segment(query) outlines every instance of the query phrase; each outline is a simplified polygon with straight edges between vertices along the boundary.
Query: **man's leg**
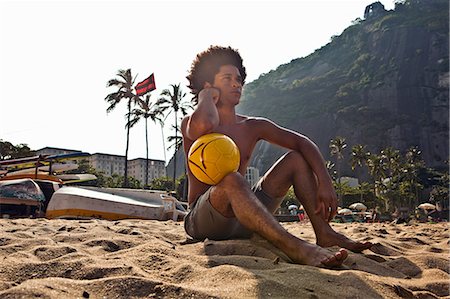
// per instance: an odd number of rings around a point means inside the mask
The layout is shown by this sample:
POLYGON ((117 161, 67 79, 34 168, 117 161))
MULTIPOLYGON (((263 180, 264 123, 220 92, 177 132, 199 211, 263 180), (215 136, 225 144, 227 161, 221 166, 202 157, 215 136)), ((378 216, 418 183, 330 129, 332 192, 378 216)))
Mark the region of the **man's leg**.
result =
MULTIPOLYGON (((318 186, 316 178, 312 170, 309 165, 300 153, 296 152, 289 152, 277 161, 271 169, 269 169, 262 184, 263 189, 271 198, 281 198, 286 194, 291 185, 294 187, 294 191, 297 197, 300 201, 309 217, 316 234, 317 244, 323 247, 340 246, 355 252, 360 252, 373 246, 370 242, 356 242, 334 231, 326 220, 323 219, 320 215, 315 213, 315 207, 318 186)), ((273 203, 275 204, 267 207, 271 212, 275 211, 279 203, 273 203)))
POLYGON ((236 217, 243 226, 252 231, 257 233, 287 254, 295 263, 305 264, 315 266, 337 266, 342 264, 348 254, 343 248, 335 253, 316 245, 311 244, 296 237, 285 230, 254 194, 251 190, 249 185, 241 174, 237 173, 233 173, 226 176, 218 185, 214 186, 211 190, 209 199, 211 204, 218 212, 227 217, 236 217))

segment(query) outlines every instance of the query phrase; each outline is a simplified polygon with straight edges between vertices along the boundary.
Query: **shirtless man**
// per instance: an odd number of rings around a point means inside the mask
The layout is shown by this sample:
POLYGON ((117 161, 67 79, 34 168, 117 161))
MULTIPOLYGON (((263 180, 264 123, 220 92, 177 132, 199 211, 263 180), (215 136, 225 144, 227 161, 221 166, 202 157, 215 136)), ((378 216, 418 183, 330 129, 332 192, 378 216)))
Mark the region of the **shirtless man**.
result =
POLYGON ((198 54, 192 65, 188 78, 196 106, 194 112, 183 119, 181 127, 185 154, 197 138, 205 134, 215 132, 224 134, 232 138, 239 148, 241 160, 238 172, 227 175, 221 182, 214 186, 207 185, 197 180, 188 169, 189 184, 188 201, 191 209, 185 220, 186 233, 195 239, 208 239, 219 240, 250 237, 252 233, 257 233, 284 252, 295 263, 326 267, 340 266, 349 254, 344 248, 359 252, 370 247, 371 243, 355 242, 334 231, 328 223, 336 214, 337 198, 323 159, 316 145, 305 136, 277 125, 267 119, 236 114, 235 107, 239 103, 246 76, 241 57, 237 51, 229 47, 212 46, 207 50, 198 54), (308 214, 316 235, 317 245, 309 243, 294 236, 285 230, 273 215, 291 185, 308 214), (291 150, 277 161, 252 189, 244 177, 252 152, 256 144, 260 139, 291 150), (333 246, 343 247, 336 253, 324 248, 333 246))

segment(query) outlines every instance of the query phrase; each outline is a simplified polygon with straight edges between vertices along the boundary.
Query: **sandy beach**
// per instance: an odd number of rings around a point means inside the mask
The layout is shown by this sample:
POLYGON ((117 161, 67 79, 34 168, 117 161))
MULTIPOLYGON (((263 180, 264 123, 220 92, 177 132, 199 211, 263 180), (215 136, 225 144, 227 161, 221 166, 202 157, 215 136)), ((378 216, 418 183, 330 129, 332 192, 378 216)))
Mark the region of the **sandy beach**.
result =
MULTIPOLYGON (((136 220, 106 221, 97 220, 0 219, 0 298, 449 298, 449 232, 447 223, 403 224, 375 223, 332 224, 336 230, 358 240, 370 240, 376 245, 360 254, 351 253, 341 269, 326 269, 293 264, 271 244, 258 237, 247 240, 214 241, 194 242, 185 236, 183 222, 136 220)), ((311 242, 316 242, 310 223, 285 223, 285 228, 294 234, 311 242)))

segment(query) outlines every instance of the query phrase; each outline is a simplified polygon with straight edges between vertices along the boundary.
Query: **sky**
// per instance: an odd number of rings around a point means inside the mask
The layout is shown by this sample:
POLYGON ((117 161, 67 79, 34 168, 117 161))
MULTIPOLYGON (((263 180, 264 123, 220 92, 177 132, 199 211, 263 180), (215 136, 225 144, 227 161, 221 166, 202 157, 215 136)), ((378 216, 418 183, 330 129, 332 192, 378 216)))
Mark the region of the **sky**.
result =
MULTIPOLYGON (((112 1, 108 0, 78 1, 61 0, 55 1, 12 1, 0 0, 0 139, 16 145, 24 143, 34 150, 49 147, 73 149, 91 153, 125 154, 126 138, 125 121, 126 103, 122 102, 110 113, 106 113, 107 103, 104 97, 117 89, 106 87, 107 80, 115 78, 119 69, 131 69, 138 83, 154 72, 157 89, 151 92, 151 98, 156 100, 161 92, 172 84, 180 84, 190 100, 186 76, 196 54, 213 45, 230 46, 239 50, 247 71, 247 83, 255 80, 261 75, 289 62, 293 59, 307 56, 328 43, 333 35, 339 35, 357 18, 363 18, 364 8, 376 0, 324 1, 281 0, 173 1, 112 1)), ((174 114, 168 116, 163 131, 159 125, 149 122, 149 158, 169 161, 174 150, 163 150, 170 145, 162 139, 175 133, 170 128, 174 123, 174 114)), ((144 120, 130 130, 129 159, 146 157, 144 120)), ((389 10, 394 8, 394 0, 383 0, 382 4, 389 10)))

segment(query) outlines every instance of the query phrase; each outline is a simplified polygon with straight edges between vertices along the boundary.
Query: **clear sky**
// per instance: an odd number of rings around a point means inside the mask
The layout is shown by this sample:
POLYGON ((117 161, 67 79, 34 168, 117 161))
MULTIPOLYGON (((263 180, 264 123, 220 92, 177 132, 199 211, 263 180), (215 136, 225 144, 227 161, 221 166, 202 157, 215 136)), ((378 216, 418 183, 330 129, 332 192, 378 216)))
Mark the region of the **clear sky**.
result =
MULTIPOLYGON (((95 153, 104 153, 124 155, 126 140, 125 120, 126 104, 122 103, 107 115, 104 97, 115 89, 105 87, 108 80, 116 77, 117 70, 130 68, 138 83, 154 72, 157 89, 151 93, 153 99, 157 98, 163 89, 179 82, 190 99, 185 77, 196 54, 212 45, 232 46, 240 51, 248 72, 247 83, 257 79, 259 75, 297 58, 306 56, 328 43, 333 35, 338 35, 357 18, 363 18, 364 8, 376 0, 337 0, 285 1, 281 0, 259 1, 254 0, 164 1, 67 1, 42 1, 0 0, 0 139, 14 144, 25 143, 35 150, 46 146, 72 149, 95 153)), ((129 158, 145 157, 145 134, 143 121, 131 129, 129 158)), ((152 122, 149 127, 150 158, 164 160, 161 128, 152 122)), ((166 121, 165 137, 175 133, 168 128, 175 122, 172 114, 166 121)), ((394 0, 383 0, 386 9, 394 9, 394 0)), ((168 151, 167 161, 174 152, 168 151)))

